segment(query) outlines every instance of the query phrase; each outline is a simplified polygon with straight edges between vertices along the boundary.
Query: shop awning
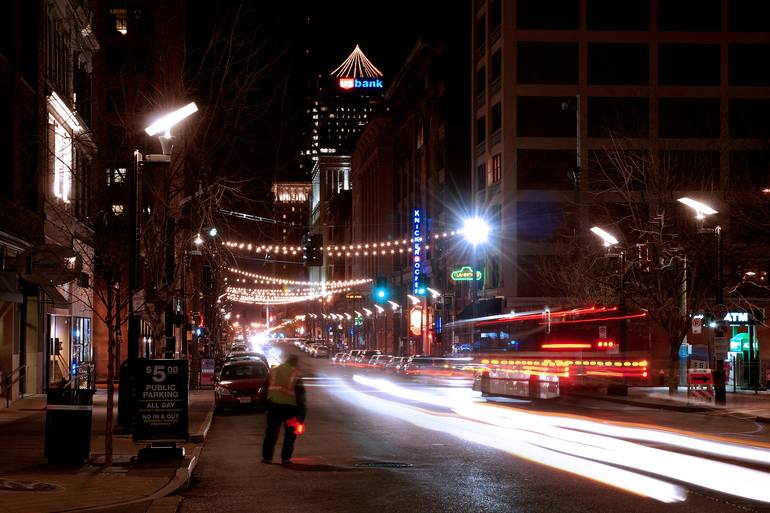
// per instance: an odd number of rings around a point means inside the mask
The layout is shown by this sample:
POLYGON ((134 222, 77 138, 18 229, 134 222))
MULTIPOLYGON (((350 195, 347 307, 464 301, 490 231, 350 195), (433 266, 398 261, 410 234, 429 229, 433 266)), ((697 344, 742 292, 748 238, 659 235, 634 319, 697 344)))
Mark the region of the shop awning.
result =
POLYGON ((15 303, 23 303, 23 296, 18 287, 18 275, 14 272, 0 272, 0 301, 15 303))
POLYGON ((502 298, 490 298, 488 299, 481 299, 475 304, 470 304, 465 307, 456 318, 458 320, 464 320, 485 317, 493 315, 498 315, 502 313, 502 298))
POLYGON ((50 299, 52 303, 54 308, 68 308, 71 306, 71 302, 66 299, 58 290, 55 286, 41 286, 41 288, 50 299))

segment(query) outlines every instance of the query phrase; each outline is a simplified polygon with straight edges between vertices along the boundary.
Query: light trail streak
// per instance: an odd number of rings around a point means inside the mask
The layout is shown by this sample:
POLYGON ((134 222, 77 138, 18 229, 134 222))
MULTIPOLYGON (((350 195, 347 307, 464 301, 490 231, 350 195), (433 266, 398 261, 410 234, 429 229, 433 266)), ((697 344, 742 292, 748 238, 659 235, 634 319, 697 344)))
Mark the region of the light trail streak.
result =
MULTIPOLYGON (((732 443, 647 428, 621 426, 568 417, 537 414, 476 402, 471 394, 454 394, 450 397, 407 389, 385 380, 368 378, 356 375, 354 381, 398 398, 450 409, 462 419, 474 422, 459 429, 446 421, 452 417, 443 416, 439 424, 446 427, 439 430, 470 440, 478 441, 468 434, 478 428, 486 432, 491 427, 504 430, 498 436, 509 442, 515 440, 518 445, 502 449, 515 455, 603 482, 613 486, 668 502, 680 494, 640 492, 635 482, 646 476, 629 471, 622 471, 623 481, 618 483, 618 467, 603 464, 615 465, 656 475, 727 494, 770 503, 770 474, 729 463, 642 445, 628 440, 656 443, 730 459, 765 464, 770 460, 770 450, 759 447, 747 447, 732 443), (553 464, 553 454, 568 454, 581 461, 591 460, 602 467, 593 467, 587 475, 570 460, 553 464)), ((483 444, 500 448, 498 441, 493 444, 488 440, 483 444)), ((391 404, 382 410, 391 413, 395 410, 391 404)), ((649 486, 650 482, 644 481, 643 486, 649 486)))

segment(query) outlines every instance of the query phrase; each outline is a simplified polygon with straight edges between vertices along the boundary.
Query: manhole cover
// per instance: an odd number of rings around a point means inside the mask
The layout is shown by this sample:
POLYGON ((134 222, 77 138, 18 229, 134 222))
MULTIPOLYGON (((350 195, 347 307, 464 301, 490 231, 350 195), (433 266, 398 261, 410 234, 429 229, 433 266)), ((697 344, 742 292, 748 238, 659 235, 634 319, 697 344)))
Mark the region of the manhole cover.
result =
POLYGON ((54 491, 63 489, 60 486, 48 483, 25 481, 17 481, 4 479, 0 479, 0 491, 54 491))
POLYGON ((356 467, 373 468, 409 468, 415 466, 409 463, 393 462, 366 462, 364 463, 359 463, 355 465, 356 467))

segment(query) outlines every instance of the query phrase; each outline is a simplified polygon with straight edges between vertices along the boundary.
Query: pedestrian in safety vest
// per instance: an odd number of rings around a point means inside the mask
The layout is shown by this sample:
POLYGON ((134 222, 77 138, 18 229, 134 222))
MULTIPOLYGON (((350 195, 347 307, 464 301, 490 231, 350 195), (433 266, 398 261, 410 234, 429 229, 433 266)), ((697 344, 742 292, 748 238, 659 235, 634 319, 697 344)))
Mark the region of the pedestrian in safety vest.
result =
POLYGON ((296 418, 303 424, 306 411, 304 387, 297 368, 297 355, 290 355, 284 363, 271 369, 268 377, 267 402, 267 422, 262 451, 262 463, 271 463, 281 424, 285 427, 284 439, 281 452, 282 464, 287 464, 291 462, 296 437, 295 428, 286 424, 289 419, 296 418))

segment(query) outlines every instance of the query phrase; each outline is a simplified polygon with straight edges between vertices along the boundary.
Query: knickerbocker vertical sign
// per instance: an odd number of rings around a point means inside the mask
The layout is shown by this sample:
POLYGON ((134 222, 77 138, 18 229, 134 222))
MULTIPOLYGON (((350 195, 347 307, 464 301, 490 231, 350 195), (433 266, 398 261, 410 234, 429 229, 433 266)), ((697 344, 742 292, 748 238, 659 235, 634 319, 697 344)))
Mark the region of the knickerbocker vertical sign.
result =
POLYGON ((134 407, 134 441, 141 442, 178 441, 187 441, 189 436, 188 427, 188 360, 164 359, 152 360, 142 359, 137 362, 134 407))

